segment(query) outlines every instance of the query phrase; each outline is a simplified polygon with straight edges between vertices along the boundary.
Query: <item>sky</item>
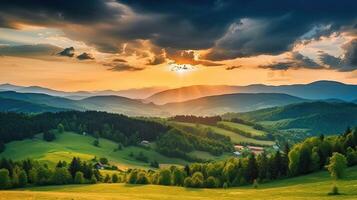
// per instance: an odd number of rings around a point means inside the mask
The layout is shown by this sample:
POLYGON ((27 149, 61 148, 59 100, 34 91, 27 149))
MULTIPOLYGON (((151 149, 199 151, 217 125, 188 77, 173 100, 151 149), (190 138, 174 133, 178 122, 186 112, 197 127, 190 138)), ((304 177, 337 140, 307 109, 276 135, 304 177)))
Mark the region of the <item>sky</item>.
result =
POLYGON ((349 0, 316 0, 312 1, 300 0, 289 1, 285 0, 194 0, 151 0, 78 0, 74 1, 64 0, 0 0, 0 83, 8 83, 27 86, 35 85, 67 91, 88 90, 123 89, 162 86, 171 88, 192 85, 239 85, 260 84, 279 85, 284 84, 307 83, 319 80, 333 80, 357 85, 357 1, 349 0))

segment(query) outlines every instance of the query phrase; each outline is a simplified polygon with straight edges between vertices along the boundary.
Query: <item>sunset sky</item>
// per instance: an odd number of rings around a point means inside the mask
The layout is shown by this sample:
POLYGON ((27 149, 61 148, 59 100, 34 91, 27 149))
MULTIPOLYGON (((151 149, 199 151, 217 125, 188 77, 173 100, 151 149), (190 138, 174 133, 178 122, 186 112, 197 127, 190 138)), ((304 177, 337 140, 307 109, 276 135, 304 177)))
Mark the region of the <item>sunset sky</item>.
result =
POLYGON ((312 82, 318 80, 332 80, 357 84, 357 1, 347 0, 321 0, 309 1, 297 0, 293 1, 281 0, 270 1, 262 0, 253 0, 175 1, 159 0, 151 1, 137 0, 133 1, 95 0, 77 0, 73 1, 57 0, 46 1, 40 0, 0 0, 0 83, 8 83, 27 86, 36 85, 67 91, 84 90, 125 89, 157 86, 176 87, 191 85, 233 85, 264 84, 274 85, 312 82))

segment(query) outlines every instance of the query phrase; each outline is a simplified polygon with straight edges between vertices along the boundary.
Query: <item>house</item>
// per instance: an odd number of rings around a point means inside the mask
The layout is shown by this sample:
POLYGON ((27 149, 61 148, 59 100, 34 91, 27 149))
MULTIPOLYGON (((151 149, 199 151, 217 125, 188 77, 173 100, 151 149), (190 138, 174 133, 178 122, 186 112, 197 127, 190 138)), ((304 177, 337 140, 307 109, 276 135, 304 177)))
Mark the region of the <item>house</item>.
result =
POLYGON ((104 169, 104 165, 102 163, 98 162, 97 161, 94 165, 94 169, 95 168, 99 170, 100 169, 104 169))
POLYGON ((140 142, 140 145, 147 147, 150 145, 150 142, 146 140, 144 140, 140 142))
POLYGON ((241 153, 237 151, 233 152, 234 155, 238 157, 242 156, 241 155, 241 153))

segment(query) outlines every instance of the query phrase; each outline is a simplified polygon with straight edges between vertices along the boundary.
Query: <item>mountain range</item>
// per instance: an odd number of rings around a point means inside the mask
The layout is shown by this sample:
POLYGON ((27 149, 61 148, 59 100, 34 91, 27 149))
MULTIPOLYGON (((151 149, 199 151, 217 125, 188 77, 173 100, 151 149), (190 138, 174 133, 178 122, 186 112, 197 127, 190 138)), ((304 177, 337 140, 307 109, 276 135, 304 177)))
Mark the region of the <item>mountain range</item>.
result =
MULTIPOLYGON (((35 86, 25 87, 8 84, 0 85, 0 97, 3 98, 27 102, 41 106, 45 105, 50 107, 49 111, 54 112, 53 108, 72 110, 94 110, 126 114, 132 116, 170 116, 179 114, 200 115, 218 115, 230 112, 247 112, 267 108, 292 104, 322 100, 326 102, 338 102, 353 101, 357 102, 357 86, 328 81, 319 81, 308 84, 274 86, 260 85, 238 86, 192 86, 175 89, 170 89, 162 91, 165 88, 148 88, 119 91, 88 91, 66 92, 35 86), (141 98, 133 98, 117 95, 124 94, 128 96, 143 97, 141 98), (156 93, 150 96, 149 93, 156 93)), ((42 109, 36 109, 38 112, 42 109)))

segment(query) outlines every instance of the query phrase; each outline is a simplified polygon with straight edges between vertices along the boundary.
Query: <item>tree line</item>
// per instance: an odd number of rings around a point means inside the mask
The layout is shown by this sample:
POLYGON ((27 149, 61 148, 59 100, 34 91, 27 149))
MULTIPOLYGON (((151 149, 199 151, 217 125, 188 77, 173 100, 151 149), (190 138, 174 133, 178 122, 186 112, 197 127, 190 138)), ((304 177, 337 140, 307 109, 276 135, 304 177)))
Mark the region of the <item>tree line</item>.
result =
POLYGON ((0 189, 7 189, 11 188, 24 187, 28 185, 53 185, 76 184, 80 184, 89 183, 93 184, 103 180, 103 178, 99 171, 89 162, 83 161, 82 162, 80 158, 74 157, 70 163, 66 163, 65 161, 59 161, 56 166, 56 167, 52 169, 45 164, 40 164, 39 162, 35 161, 29 159, 21 161, 13 161, 10 159, 6 159, 4 158, 0 160, 0 189))
POLYGON ((169 118, 169 120, 181 122, 196 123, 210 125, 217 125, 215 124, 223 119, 219 116, 209 116, 203 117, 203 116, 185 115, 176 115, 176 116, 169 118))

